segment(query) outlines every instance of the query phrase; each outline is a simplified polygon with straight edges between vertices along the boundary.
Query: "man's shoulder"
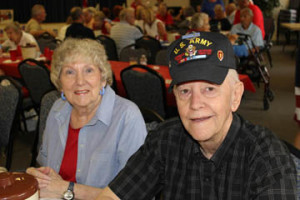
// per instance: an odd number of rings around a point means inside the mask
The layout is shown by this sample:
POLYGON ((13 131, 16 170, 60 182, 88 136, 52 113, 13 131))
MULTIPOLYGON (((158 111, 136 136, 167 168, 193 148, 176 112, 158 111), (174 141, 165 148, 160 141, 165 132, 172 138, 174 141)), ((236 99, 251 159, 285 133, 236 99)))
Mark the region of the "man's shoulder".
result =
POLYGON ((276 152, 281 154, 283 153, 287 153, 286 149, 281 141, 272 131, 267 128, 260 125, 256 125, 252 123, 247 120, 242 119, 241 122, 241 131, 238 137, 239 137, 243 140, 244 140, 246 146, 247 146, 257 153, 264 154, 272 152, 273 155, 275 151, 276 152))

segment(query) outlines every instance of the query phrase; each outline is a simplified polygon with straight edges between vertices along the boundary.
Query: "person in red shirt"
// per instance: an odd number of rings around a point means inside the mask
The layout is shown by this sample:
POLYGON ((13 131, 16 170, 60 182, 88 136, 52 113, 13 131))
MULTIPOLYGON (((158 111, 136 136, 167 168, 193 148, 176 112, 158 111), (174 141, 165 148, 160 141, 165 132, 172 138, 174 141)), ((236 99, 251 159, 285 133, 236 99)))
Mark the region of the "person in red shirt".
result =
POLYGON ((162 21, 163 21, 166 26, 167 30, 168 28, 168 27, 172 26, 174 22, 173 23, 173 18, 167 11, 167 5, 164 3, 160 3, 158 7, 158 9, 156 17, 157 18, 162 21))
POLYGON ((142 7, 143 3, 142 5, 142 0, 135 0, 131 3, 131 7, 136 10, 136 9, 140 4, 142 7))
POLYGON ((236 11, 234 22, 233 24, 237 24, 240 23, 240 10, 247 7, 251 9, 253 13, 253 23, 259 27, 262 33, 262 36, 264 39, 265 35, 264 24, 264 20, 262 12, 259 7, 255 5, 248 0, 238 0, 239 10, 236 11))

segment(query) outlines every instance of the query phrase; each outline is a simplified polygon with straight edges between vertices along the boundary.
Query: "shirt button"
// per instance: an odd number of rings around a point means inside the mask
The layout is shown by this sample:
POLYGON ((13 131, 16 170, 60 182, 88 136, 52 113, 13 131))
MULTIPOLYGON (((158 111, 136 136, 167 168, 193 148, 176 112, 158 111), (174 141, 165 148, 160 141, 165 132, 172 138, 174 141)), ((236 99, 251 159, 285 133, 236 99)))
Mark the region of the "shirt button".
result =
POLYGON ((77 169, 78 174, 80 171, 80 169, 77 169))
POLYGON ((80 144, 80 147, 83 148, 85 146, 82 144, 80 144))
POLYGON ((204 180, 205 182, 209 182, 210 180, 210 178, 209 177, 205 177, 204 180))

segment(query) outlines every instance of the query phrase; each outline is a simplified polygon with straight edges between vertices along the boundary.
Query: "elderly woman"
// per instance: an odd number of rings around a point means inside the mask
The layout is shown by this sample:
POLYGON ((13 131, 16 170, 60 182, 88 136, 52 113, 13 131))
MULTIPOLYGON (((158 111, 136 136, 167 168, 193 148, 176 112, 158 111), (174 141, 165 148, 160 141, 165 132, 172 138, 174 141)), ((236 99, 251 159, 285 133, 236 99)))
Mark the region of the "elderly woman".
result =
MULTIPOLYGON (((100 30, 101 32, 101 34, 108 35, 110 34, 111 27, 110 23, 105 20, 106 17, 102 11, 96 11, 94 17, 94 21, 93 28, 94 32, 100 30)), ((95 35, 97 35, 96 32, 95 35)))
POLYGON ((23 31, 22 30, 19 23, 17 22, 12 22, 8 24, 7 24, 4 30, 5 30, 6 33, 8 37, 8 40, 4 41, 2 44, 3 49, 17 50, 17 46, 21 46, 32 45, 36 46, 37 52, 40 52, 39 46, 37 42, 34 37, 30 34, 23 31))
POLYGON ((61 92, 61 98, 55 102, 50 112, 47 120, 42 143, 37 160, 43 166, 48 166, 50 167, 32 168, 27 169, 27 173, 34 175, 37 179, 39 183, 40 193, 40 197, 60 198, 71 193, 78 199, 94 199, 99 192, 99 188, 105 187, 123 167, 129 158, 141 145, 144 141, 146 134, 145 124, 142 116, 137 106, 131 102, 116 95, 109 85, 112 83, 112 73, 103 46, 96 41, 88 39, 67 39, 54 51, 53 58, 51 65, 51 80, 61 92))
POLYGON ((143 22, 140 24, 139 25, 142 30, 143 30, 144 34, 155 38, 163 40, 167 40, 167 34, 164 23, 160 20, 156 18, 152 9, 150 8, 143 8, 141 11, 141 15, 143 22))
POLYGON ((194 31, 199 32, 201 31, 208 32, 210 31, 209 16, 205 13, 195 13, 192 18, 191 23, 191 29, 188 31, 190 32, 194 31))
POLYGON ((93 29, 94 19, 95 9, 92 7, 87 7, 89 8, 85 8, 81 11, 83 11, 84 21, 84 26, 89 27, 87 28, 93 29))

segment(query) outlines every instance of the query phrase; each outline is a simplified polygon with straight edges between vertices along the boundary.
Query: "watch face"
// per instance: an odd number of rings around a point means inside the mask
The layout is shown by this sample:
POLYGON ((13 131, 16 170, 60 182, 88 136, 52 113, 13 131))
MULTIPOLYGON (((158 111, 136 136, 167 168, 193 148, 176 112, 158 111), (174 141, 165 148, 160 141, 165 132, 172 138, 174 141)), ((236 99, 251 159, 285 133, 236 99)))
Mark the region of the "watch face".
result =
POLYGON ((67 200, 72 200, 74 196, 72 191, 68 190, 64 193, 64 199, 67 200))

